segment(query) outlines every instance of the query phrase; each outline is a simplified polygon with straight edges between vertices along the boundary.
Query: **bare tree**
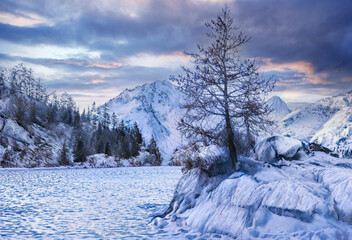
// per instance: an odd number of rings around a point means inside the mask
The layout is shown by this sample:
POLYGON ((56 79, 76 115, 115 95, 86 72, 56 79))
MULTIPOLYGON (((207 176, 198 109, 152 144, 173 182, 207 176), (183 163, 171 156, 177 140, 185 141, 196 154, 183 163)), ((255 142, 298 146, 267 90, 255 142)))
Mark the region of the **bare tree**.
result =
POLYGON ((234 25, 229 9, 226 5, 219 16, 205 24, 209 31, 207 35, 211 43, 205 46, 200 44, 197 45, 198 49, 198 53, 186 53, 192 57, 193 68, 182 67, 185 74, 177 77, 171 76, 171 80, 176 81, 187 97, 187 103, 182 106, 187 109, 185 116, 181 119, 180 128, 181 132, 188 138, 208 144, 215 144, 227 147, 231 158, 232 167, 235 168, 237 161, 237 149, 234 136, 234 131, 239 132, 245 120, 249 130, 251 129, 251 124, 258 124, 254 120, 253 116, 260 115, 262 111, 257 110, 264 105, 258 104, 258 98, 254 97, 258 91, 265 92, 271 88, 262 89, 265 85, 269 85, 268 81, 258 79, 257 68, 252 60, 243 60, 240 54, 240 48, 249 41, 248 37, 234 25), (252 88, 251 83, 257 84, 252 88))
POLYGON ((238 117, 241 118, 242 127, 244 128, 247 149, 254 149, 255 140, 254 135, 258 134, 259 132, 268 129, 266 128, 274 123, 269 119, 269 114, 271 111, 266 103, 264 96, 268 93, 272 91, 275 85, 275 81, 272 80, 272 78, 267 79, 259 75, 258 68, 255 64, 255 60, 250 60, 246 59, 243 64, 249 70, 253 72, 247 76, 239 81, 239 90, 240 94, 239 105, 238 117))

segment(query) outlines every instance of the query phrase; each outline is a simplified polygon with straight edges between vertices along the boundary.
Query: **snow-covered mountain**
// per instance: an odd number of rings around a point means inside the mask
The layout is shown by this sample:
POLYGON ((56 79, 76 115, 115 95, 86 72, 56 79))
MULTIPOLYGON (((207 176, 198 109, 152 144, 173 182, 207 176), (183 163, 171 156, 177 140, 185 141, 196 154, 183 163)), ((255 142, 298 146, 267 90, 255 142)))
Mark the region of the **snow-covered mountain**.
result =
POLYGON ((290 113, 290 109, 289 109, 287 104, 279 97, 278 96, 274 96, 269 99, 268 98, 267 104, 270 110, 272 111, 271 114, 272 115, 274 119, 281 119, 289 113, 290 113))
MULTIPOLYGON (((168 81, 157 81, 152 83, 137 87, 133 89, 127 89, 117 96, 106 103, 109 110, 110 114, 115 113, 119 119, 123 119, 129 123, 137 122, 147 143, 148 143, 153 135, 156 140, 164 159, 164 164, 167 164, 174 149, 181 145, 182 141, 180 133, 177 129, 177 124, 184 112, 180 107, 180 102, 184 101, 184 97, 180 92, 177 87, 168 81)), ((317 143, 334 150, 338 153, 344 154, 352 149, 352 90, 350 92, 336 96, 322 99, 316 102, 296 109, 291 111, 287 105, 280 97, 276 96, 269 99, 267 103, 272 112, 271 114, 274 119, 279 121, 277 131, 282 135, 289 135, 303 140, 317 143)))
POLYGON ((292 111, 297 110, 297 109, 306 107, 311 103, 307 102, 287 102, 287 104, 288 108, 292 111))
POLYGON ((127 89, 117 96, 106 103, 110 116, 114 111, 118 119, 122 119, 128 123, 137 122, 140 128, 146 143, 148 144, 153 135, 164 158, 163 164, 167 164, 174 149, 180 145, 182 141, 181 135, 177 129, 177 125, 180 118, 183 114, 183 111, 180 107, 180 103, 184 98, 175 85, 166 80, 164 81, 156 81, 152 83, 139 86, 133 89, 127 89))
POLYGON ((284 117, 279 124, 280 132, 283 134, 288 134, 294 137, 308 141, 317 143, 334 150, 338 153, 348 155, 352 148, 352 91, 335 96, 322 99, 305 107, 293 111, 284 117))

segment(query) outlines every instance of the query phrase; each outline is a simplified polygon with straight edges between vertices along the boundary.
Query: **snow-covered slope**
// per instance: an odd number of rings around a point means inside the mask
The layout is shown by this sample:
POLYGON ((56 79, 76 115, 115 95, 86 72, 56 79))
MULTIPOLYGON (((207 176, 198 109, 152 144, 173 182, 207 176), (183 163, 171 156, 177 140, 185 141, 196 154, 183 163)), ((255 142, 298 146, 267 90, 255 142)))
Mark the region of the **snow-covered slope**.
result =
POLYGON ((352 107, 344 107, 325 123, 321 129, 312 137, 311 142, 315 142, 321 144, 342 155, 352 156, 352 107))
POLYGON ((257 168, 256 172, 245 170, 225 176, 210 177, 205 173, 195 169, 191 170, 182 177, 176 188, 174 197, 165 216, 154 220, 154 225, 179 234, 186 234, 187 239, 318 239, 352 239, 352 167, 351 160, 334 158, 324 153, 317 153, 313 156, 309 156, 302 161, 282 161, 280 167, 274 167, 270 165, 265 165, 257 168))
POLYGON ((176 128, 179 120, 183 115, 183 111, 180 107, 180 103, 183 99, 182 95, 175 86, 168 81, 155 81, 155 82, 137 87, 131 90, 127 89, 117 96, 106 103, 110 114, 115 113, 117 117, 131 123, 136 122, 139 126, 147 144, 153 135, 156 140, 159 148, 163 156, 164 160, 163 164, 167 164, 174 149, 181 144, 182 139, 180 133, 176 128))
POLYGON ((336 153, 348 153, 352 148, 352 91, 332 97, 325 98, 300 109, 295 110, 285 116, 279 124, 279 129, 282 135, 287 134, 297 138, 312 142, 315 142, 331 149, 335 149, 336 153))
POLYGON ((281 98, 277 96, 274 96, 269 99, 268 98, 267 104, 270 110, 272 111, 271 114, 272 115, 274 119, 280 120, 281 119, 289 113, 290 113, 290 110, 287 105, 281 98))
POLYGON ((287 104, 288 108, 292 111, 297 110, 297 109, 306 107, 311 103, 305 102, 287 102, 287 104))

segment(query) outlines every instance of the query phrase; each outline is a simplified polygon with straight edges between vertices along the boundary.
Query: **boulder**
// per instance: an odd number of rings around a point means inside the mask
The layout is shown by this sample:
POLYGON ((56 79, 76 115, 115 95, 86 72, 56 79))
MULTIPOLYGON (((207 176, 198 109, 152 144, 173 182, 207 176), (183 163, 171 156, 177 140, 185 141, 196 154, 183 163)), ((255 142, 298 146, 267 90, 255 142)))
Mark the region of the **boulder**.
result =
POLYGON ((288 160, 298 160, 305 152, 305 145, 302 141, 288 137, 280 136, 271 136, 273 137, 266 138, 258 142, 255 147, 257 160, 264 162, 273 163, 283 159, 288 160))

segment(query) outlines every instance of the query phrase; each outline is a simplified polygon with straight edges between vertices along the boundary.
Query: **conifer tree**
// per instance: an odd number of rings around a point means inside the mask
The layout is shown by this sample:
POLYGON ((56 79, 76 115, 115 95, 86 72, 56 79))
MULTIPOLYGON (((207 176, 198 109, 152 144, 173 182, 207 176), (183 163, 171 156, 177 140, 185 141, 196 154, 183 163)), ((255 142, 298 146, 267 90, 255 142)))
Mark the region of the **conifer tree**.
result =
POLYGON ((162 159, 161 155, 157 146, 157 144, 153 136, 150 141, 147 147, 147 149, 150 154, 155 156, 154 160, 151 164, 155 166, 160 166, 162 163, 162 159))
POLYGON ((85 162, 86 160, 86 153, 82 139, 78 136, 76 139, 76 141, 74 151, 74 161, 77 162, 85 162))
POLYGON ((117 129, 117 117, 115 113, 116 112, 113 112, 112 117, 111 121, 112 119, 112 127, 113 129, 117 129))
POLYGON ((138 126, 137 122, 135 122, 133 126, 132 133, 133 133, 134 139, 138 144, 142 144, 143 140, 142 137, 142 135, 138 126))
POLYGON ((66 140, 65 140, 62 147, 60 151, 59 162, 60 165, 69 165, 70 163, 67 155, 68 151, 67 147, 66 146, 66 140))

